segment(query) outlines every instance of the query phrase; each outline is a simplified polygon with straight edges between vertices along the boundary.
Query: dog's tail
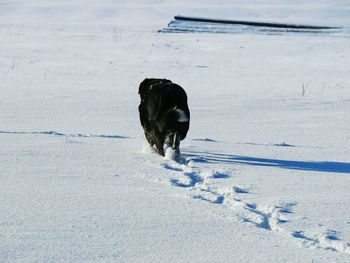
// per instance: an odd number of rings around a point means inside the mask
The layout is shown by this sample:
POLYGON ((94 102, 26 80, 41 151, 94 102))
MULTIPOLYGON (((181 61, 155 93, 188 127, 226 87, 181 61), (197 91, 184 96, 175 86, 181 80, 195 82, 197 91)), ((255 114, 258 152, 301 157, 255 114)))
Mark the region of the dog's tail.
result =
POLYGON ((175 106, 172 110, 172 112, 176 115, 175 117, 178 122, 187 122, 189 121, 189 117, 185 111, 176 107, 175 106))
POLYGON ((189 121, 189 117, 187 113, 183 110, 177 107, 175 107, 166 111, 161 120, 167 123, 176 121, 182 123, 187 122, 189 121))
POLYGON ((177 123, 182 123, 184 124, 189 122, 189 117, 187 112, 177 107, 175 107, 173 108, 168 110, 163 114, 162 115, 158 122, 161 127, 159 127, 160 129, 158 130, 163 130, 167 128, 171 128, 171 129, 175 128, 176 129, 177 123))

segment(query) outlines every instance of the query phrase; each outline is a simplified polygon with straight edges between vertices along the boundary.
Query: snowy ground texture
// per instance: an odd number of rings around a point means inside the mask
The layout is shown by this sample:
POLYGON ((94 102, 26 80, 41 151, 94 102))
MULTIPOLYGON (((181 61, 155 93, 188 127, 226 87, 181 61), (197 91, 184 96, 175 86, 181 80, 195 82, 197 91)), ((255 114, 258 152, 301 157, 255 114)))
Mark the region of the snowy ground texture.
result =
POLYGON ((97 1, 75 0, 50 1, 44 0, 0 1, 0 262, 350 262, 350 38, 318 34, 269 34, 157 33, 177 14, 228 19, 350 27, 350 1, 243 1, 147 0, 123 1, 101 0, 97 1), (180 163, 158 156, 147 147, 138 118, 138 84, 146 77, 169 78, 187 89, 192 120, 188 136, 181 146, 182 154, 180 163))

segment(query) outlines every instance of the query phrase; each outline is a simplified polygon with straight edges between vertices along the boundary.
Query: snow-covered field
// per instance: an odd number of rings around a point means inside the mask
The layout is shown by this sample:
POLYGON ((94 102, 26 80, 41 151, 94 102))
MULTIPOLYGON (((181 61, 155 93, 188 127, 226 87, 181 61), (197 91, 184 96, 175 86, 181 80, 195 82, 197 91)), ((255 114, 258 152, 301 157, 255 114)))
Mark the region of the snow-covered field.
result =
POLYGON ((52 1, 42 0, 0 1, 0 262, 350 262, 350 37, 312 34, 218 34, 202 33, 184 34, 158 33, 176 14, 245 20, 316 24, 350 27, 350 4, 348 0, 330 1, 251 1, 137 0, 133 1, 91 0, 52 1), (183 86, 188 94, 191 113, 191 126, 187 139, 181 143, 182 157, 181 164, 156 155, 147 149, 138 116, 138 85, 146 77, 168 78, 183 86))

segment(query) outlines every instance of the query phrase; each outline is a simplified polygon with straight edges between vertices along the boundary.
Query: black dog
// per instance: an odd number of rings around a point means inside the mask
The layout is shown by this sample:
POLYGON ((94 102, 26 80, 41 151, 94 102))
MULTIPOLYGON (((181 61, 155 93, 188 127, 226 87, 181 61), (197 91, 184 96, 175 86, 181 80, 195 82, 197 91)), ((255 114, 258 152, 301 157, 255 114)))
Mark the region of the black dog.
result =
POLYGON ((183 88, 178 85, 173 83, 169 80, 165 79, 146 78, 139 86, 139 92, 141 100, 139 107, 140 120, 147 140, 151 146, 156 146, 159 154, 164 156, 164 145, 171 147, 175 150, 176 157, 180 152, 179 148, 180 140, 183 140, 186 136, 189 128, 190 114, 187 102, 187 95, 183 88))

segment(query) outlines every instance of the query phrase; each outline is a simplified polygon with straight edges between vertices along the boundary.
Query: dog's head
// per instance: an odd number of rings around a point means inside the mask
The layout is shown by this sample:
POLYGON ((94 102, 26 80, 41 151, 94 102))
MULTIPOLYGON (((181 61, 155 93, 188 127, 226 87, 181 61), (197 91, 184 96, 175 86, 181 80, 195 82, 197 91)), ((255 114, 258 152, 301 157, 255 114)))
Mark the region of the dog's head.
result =
POLYGON ((143 99, 146 93, 151 89, 153 85, 163 83, 173 83, 170 80, 166 79, 147 78, 140 83, 138 95, 139 93, 142 100, 143 99))

